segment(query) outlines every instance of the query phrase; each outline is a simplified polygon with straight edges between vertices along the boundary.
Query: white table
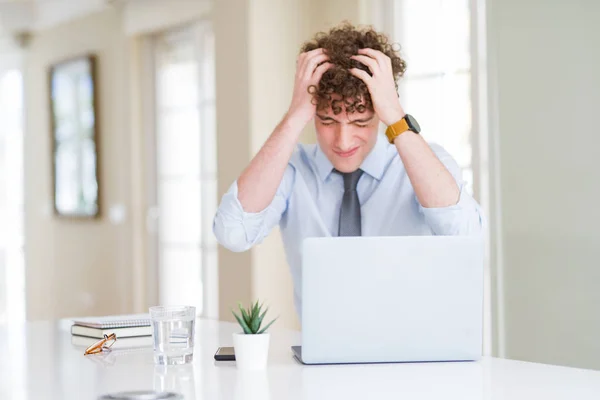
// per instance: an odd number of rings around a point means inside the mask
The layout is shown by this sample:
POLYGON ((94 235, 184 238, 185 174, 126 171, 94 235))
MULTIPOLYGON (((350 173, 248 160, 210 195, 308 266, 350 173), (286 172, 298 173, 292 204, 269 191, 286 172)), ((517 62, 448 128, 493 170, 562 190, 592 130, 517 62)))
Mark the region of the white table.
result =
POLYGON ((509 399, 513 400, 564 399, 600 399, 600 371, 585 370, 490 358, 478 362, 321 366, 302 366, 292 358, 290 346, 299 343, 300 336, 298 332, 275 330, 272 334, 269 368, 264 372, 241 373, 232 362, 218 363, 212 357, 218 345, 232 345, 231 333, 238 330, 235 324, 198 320, 196 329, 197 333, 194 363, 186 366, 167 368, 153 365, 152 349, 114 351, 107 355, 83 356, 83 350, 72 345, 68 321, 28 323, 22 326, 0 326, 0 399, 20 400, 25 399, 95 399, 102 394, 120 391, 149 389, 177 391, 184 394, 186 399, 385 399, 509 399))

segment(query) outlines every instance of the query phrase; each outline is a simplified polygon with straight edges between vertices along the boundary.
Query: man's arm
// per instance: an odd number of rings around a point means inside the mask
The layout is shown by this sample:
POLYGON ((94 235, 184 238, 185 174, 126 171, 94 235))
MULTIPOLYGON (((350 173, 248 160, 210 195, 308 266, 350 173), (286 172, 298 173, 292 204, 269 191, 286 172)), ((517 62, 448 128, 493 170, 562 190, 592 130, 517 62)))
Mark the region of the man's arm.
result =
POLYGON ((300 135, 307 123, 315 116, 315 106, 312 102, 312 97, 308 90, 309 86, 318 84, 324 72, 332 65, 327 62, 328 58, 321 48, 306 53, 302 53, 298 58, 293 97, 289 111, 245 170, 238 179, 238 198, 246 212, 257 212, 264 209, 270 204, 281 181, 284 172, 300 135))
POLYGON ((287 166, 302 130, 315 115, 315 106, 312 102, 312 96, 308 91, 309 86, 318 84, 323 74, 331 65, 321 48, 302 54, 298 57, 293 96, 289 110, 253 159, 223 198, 214 220, 213 231, 219 243, 234 251, 244 251, 264 238, 277 223, 285 210, 287 197, 289 193, 293 170, 287 166), (288 180, 284 179, 287 170, 288 180))
POLYGON ((237 180, 238 190, 237 197, 245 212, 252 213, 257 213, 265 209, 271 203, 280 184, 287 166, 303 128, 302 123, 286 116, 278 125, 256 155, 237 180))
POLYGON ((451 175, 455 183, 459 189, 458 200, 455 204, 443 207, 425 207, 419 203, 419 209, 427 223, 436 235, 473 235, 482 234, 485 218, 480 206, 471 195, 467 192, 465 183, 462 178, 462 171, 451 155, 440 146, 435 144, 431 144, 430 149, 434 155, 451 175))
MULTIPOLYGON (((394 143, 403 162, 420 204, 425 207, 445 207, 457 204, 459 197, 459 189, 451 174, 435 155, 421 135, 408 131, 397 137, 394 143)), ((359 50, 359 55, 351 57, 364 64, 371 70, 372 76, 362 70, 355 68, 349 71, 365 82, 369 90, 376 113, 382 122, 387 126, 399 121, 405 114, 400 104, 396 91, 390 58, 378 51, 369 48, 359 50)))
MULTIPOLYGON (((460 172, 455 162, 448 156, 446 162, 456 171, 450 171, 435 153, 421 135, 408 131, 395 138, 394 143, 404 165, 426 220, 437 235, 471 234, 481 232, 482 217, 478 204, 458 185, 460 172)), ((396 91, 390 58, 378 51, 371 49, 360 49, 358 55, 352 57, 367 66, 373 75, 356 68, 351 69, 350 72, 365 82, 369 90, 376 113, 382 122, 388 126, 397 122, 405 116, 396 91)))
POLYGON ((438 208, 451 206, 458 203, 460 193, 459 188, 455 180, 449 171, 434 153, 422 136, 411 131, 407 131, 396 138, 394 143, 403 163, 420 204, 426 208, 438 208))
POLYGON ((238 199, 238 185, 237 181, 233 183, 228 191, 222 198, 213 222, 213 231, 218 242, 225 247, 232 251, 239 252, 246 251, 256 244, 260 243, 279 222, 287 207, 287 201, 291 192, 295 178, 295 170, 292 166, 288 165, 274 197, 268 206, 259 213, 251 213, 245 211, 238 199))

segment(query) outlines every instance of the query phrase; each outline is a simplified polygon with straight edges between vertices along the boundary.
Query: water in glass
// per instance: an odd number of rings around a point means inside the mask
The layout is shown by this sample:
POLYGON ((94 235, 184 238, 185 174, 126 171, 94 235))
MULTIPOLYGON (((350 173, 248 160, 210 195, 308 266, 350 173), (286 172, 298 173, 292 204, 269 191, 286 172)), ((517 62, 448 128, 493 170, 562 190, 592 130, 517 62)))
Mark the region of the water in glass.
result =
POLYGON ((151 307, 150 311, 153 330, 154 350, 154 359, 157 364, 183 364, 191 362, 193 357, 195 319, 195 307, 151 307))

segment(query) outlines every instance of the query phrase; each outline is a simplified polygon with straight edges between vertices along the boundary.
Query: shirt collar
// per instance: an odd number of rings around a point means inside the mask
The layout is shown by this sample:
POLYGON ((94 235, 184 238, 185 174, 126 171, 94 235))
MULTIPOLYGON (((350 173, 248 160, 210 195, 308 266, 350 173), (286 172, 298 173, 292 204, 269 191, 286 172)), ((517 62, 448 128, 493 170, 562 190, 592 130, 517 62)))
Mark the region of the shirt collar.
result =
MULTIPOLYGON (((387 142, 385 138, 382 134, 378 133, 377 140, 373 148, 363 162, 360 168, 365 172, 377 180, 381 180, 387 163, 387 142)), ((317 144, 316 149, 315 158, 314 158, 318 174, 322 181, 326 180, 333 170, 333 165, 317 144)))
POLYGON ((377 141, 372 149, 363 162, 360 168, 372 177, 378 180, 382 179, 389 157, 387 156, 388 142, 382 134, 378 133, 377 141))
POLYGON ((325 181, 332 171, 333 169, 333 165, 321 149, 317 143, 316 148, 315 161, 317 169, 318 174, 322 181, 325 181))

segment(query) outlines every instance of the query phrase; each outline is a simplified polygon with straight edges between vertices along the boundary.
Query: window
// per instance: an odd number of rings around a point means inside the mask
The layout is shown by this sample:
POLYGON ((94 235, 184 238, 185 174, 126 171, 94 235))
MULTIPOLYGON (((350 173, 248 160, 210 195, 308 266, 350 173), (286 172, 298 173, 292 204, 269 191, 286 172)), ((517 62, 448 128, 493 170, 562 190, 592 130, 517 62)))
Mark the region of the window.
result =
POLYGON ((16 322, 25 321, 25 281, 24 244, 24 217, 23 144, 23 85, 21 72, 17 69, 4 70, 0 69, 0 135, 0 323, 7 321, 16 322))
POLYGON ((442 146, 451 154, 461 167, 468 191, 473 194, 473 179, 471 133, 471 86, 470 11, 469 0, 397 0, 392 3, 394 20, 392 31, 393 40, 401 44, 402 48, 401 53, 407 63, 407 71, 400 85, 399 90, 404 108, 418 119, 426 139, 442 146))
POLYGON ((173 31, 157 36, 154 41, 155 111, 155 179, 158 225, 157 234, 159 304, 184 304, 195 305, 199 315, 213 316, 217 307, 217 245, 212 234, 212 218, 217 208, 217 194, 214 65, 214 48, 212 32, 208 23, 181 30, 173 31))

